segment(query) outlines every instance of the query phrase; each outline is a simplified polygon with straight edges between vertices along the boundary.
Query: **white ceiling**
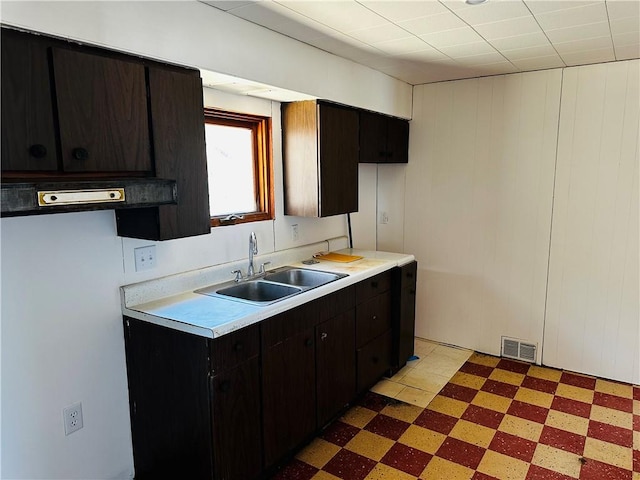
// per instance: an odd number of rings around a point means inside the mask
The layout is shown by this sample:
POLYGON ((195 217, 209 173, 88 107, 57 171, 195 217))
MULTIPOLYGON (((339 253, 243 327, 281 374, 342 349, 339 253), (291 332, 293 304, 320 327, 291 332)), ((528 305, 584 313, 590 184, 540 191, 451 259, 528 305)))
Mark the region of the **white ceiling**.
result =
POLYGON ((474 7, 460 0, 293 0, 228 1, 208 0, 203 2, 231 14, 339 56, 370 67, 413 85, 449 80, 640 58, 640 0, 490 0, 474 7))

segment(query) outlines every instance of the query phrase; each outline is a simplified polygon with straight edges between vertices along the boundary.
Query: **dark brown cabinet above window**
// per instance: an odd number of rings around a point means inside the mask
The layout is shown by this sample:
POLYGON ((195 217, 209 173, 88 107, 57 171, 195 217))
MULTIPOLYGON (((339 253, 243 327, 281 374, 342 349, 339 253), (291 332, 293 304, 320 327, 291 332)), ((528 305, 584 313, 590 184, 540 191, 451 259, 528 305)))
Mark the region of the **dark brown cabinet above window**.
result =
POLYGON ((11 216, 86 210, 117 209, 118 235, 155 240, 177 238, 209 232, 208 195, 203 119, 202 86, 198 70, 166 65, 150 60, 36 34, 1 28, 2 146, 2 216, 11 216))
POLYGON ((409 121, 367 111, 360 111, 359 148, 359 163, 408 163, 409 121))
POLYGON ((285 182, 285 214, 306 217, 324 217, 358 211, 358 111, 352 108, 320 101, 313 100, 282 104, 283 155, 285 182))

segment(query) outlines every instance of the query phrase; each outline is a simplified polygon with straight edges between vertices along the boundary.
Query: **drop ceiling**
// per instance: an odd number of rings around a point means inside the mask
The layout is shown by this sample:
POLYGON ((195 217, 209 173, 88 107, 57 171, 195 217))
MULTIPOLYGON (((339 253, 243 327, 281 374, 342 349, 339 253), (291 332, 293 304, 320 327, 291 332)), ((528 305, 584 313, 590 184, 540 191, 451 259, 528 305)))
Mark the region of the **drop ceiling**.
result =
POLYGON ((640 58, 640 0, 491 0, 479 5, 468 5, 462 0, 399 0, 391 1, 369 0, 301 0, 221 1, 212 0, 203 2, 228 13, 336 55, 370 67, 413 85, 450 80, 640 58))

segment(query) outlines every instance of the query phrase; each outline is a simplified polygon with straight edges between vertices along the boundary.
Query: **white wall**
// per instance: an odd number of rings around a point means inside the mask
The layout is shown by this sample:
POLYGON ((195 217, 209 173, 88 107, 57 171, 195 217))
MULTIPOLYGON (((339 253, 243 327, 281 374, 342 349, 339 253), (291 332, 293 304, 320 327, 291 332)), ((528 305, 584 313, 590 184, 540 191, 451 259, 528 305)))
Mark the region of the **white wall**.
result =
MULTIPOLYGON (((133 471, 122 324, 118 288, 123 285, 178 272, 242 259, 247 257, 249 231, 256 230, 261 254, 347 234, 345 215, 320 220, 283 216, 280 104, 207 90, 204 103, 235 110, 273 115, 273 140, 276 211, 275 221, 216 228, 210 235, 157 243, 158 268, 137 274, 133 266, 133 248, 153 242, 117 238, 114 214, 109 211, 0 219, 1 259, 1 343, 2 393, 1 478, 24 479, 127 479, 133 471), (83 404, 84 428, 70 436, 63 435, 62 409, 78 400, 83 404), (291 238, 291 224, 298 224, 299 241, 291 238)), ((224 65, 223 72, 401 116, 410 116, 411 88, 404 83, 231 17, 208 6, 192 2, 1 2, 3 22, 122 49, 162 59, 212 69, 224 65)))
POLYGON ((415 88, 409 163, 406 174, 404 249, 415 254, 419 264, 416 335, 499 355, 502 335, 519 338, 540 344, 542 339, 551 214, 561 72, 554 70, 419 86, 415 88))
POLYGON ((547 364, 616 379, 640 383, 639 362, 640 313, 639 308, 639 199, 638 190, 640 90, 640 60, 566 69, 563 82, 552 236, 544 351, 543 361, 547 364))

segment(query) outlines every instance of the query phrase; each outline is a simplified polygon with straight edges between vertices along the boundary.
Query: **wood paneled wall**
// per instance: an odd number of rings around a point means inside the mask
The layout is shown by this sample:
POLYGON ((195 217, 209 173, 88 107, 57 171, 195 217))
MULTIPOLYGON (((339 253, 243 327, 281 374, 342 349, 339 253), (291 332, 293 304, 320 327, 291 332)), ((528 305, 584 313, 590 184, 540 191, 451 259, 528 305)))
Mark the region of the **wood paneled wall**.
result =
POLYGON ((639 198, 638 189, 640 89, 640 60, 565 69, 563 82, 556 175, 543 362, 549 365, 625 381, 640 382, 639 365, 640 314, 639 309, 639 198))
POLYGON ((406 176, 404 250, 415 254, 419 264, 416 335, 499 355, 502 335, 528 340, 541 345, 542 341, 561 82, 561 70, 546 71, 418 86, 414 90, 414 113, 411 126, 410 159, 406 176))

